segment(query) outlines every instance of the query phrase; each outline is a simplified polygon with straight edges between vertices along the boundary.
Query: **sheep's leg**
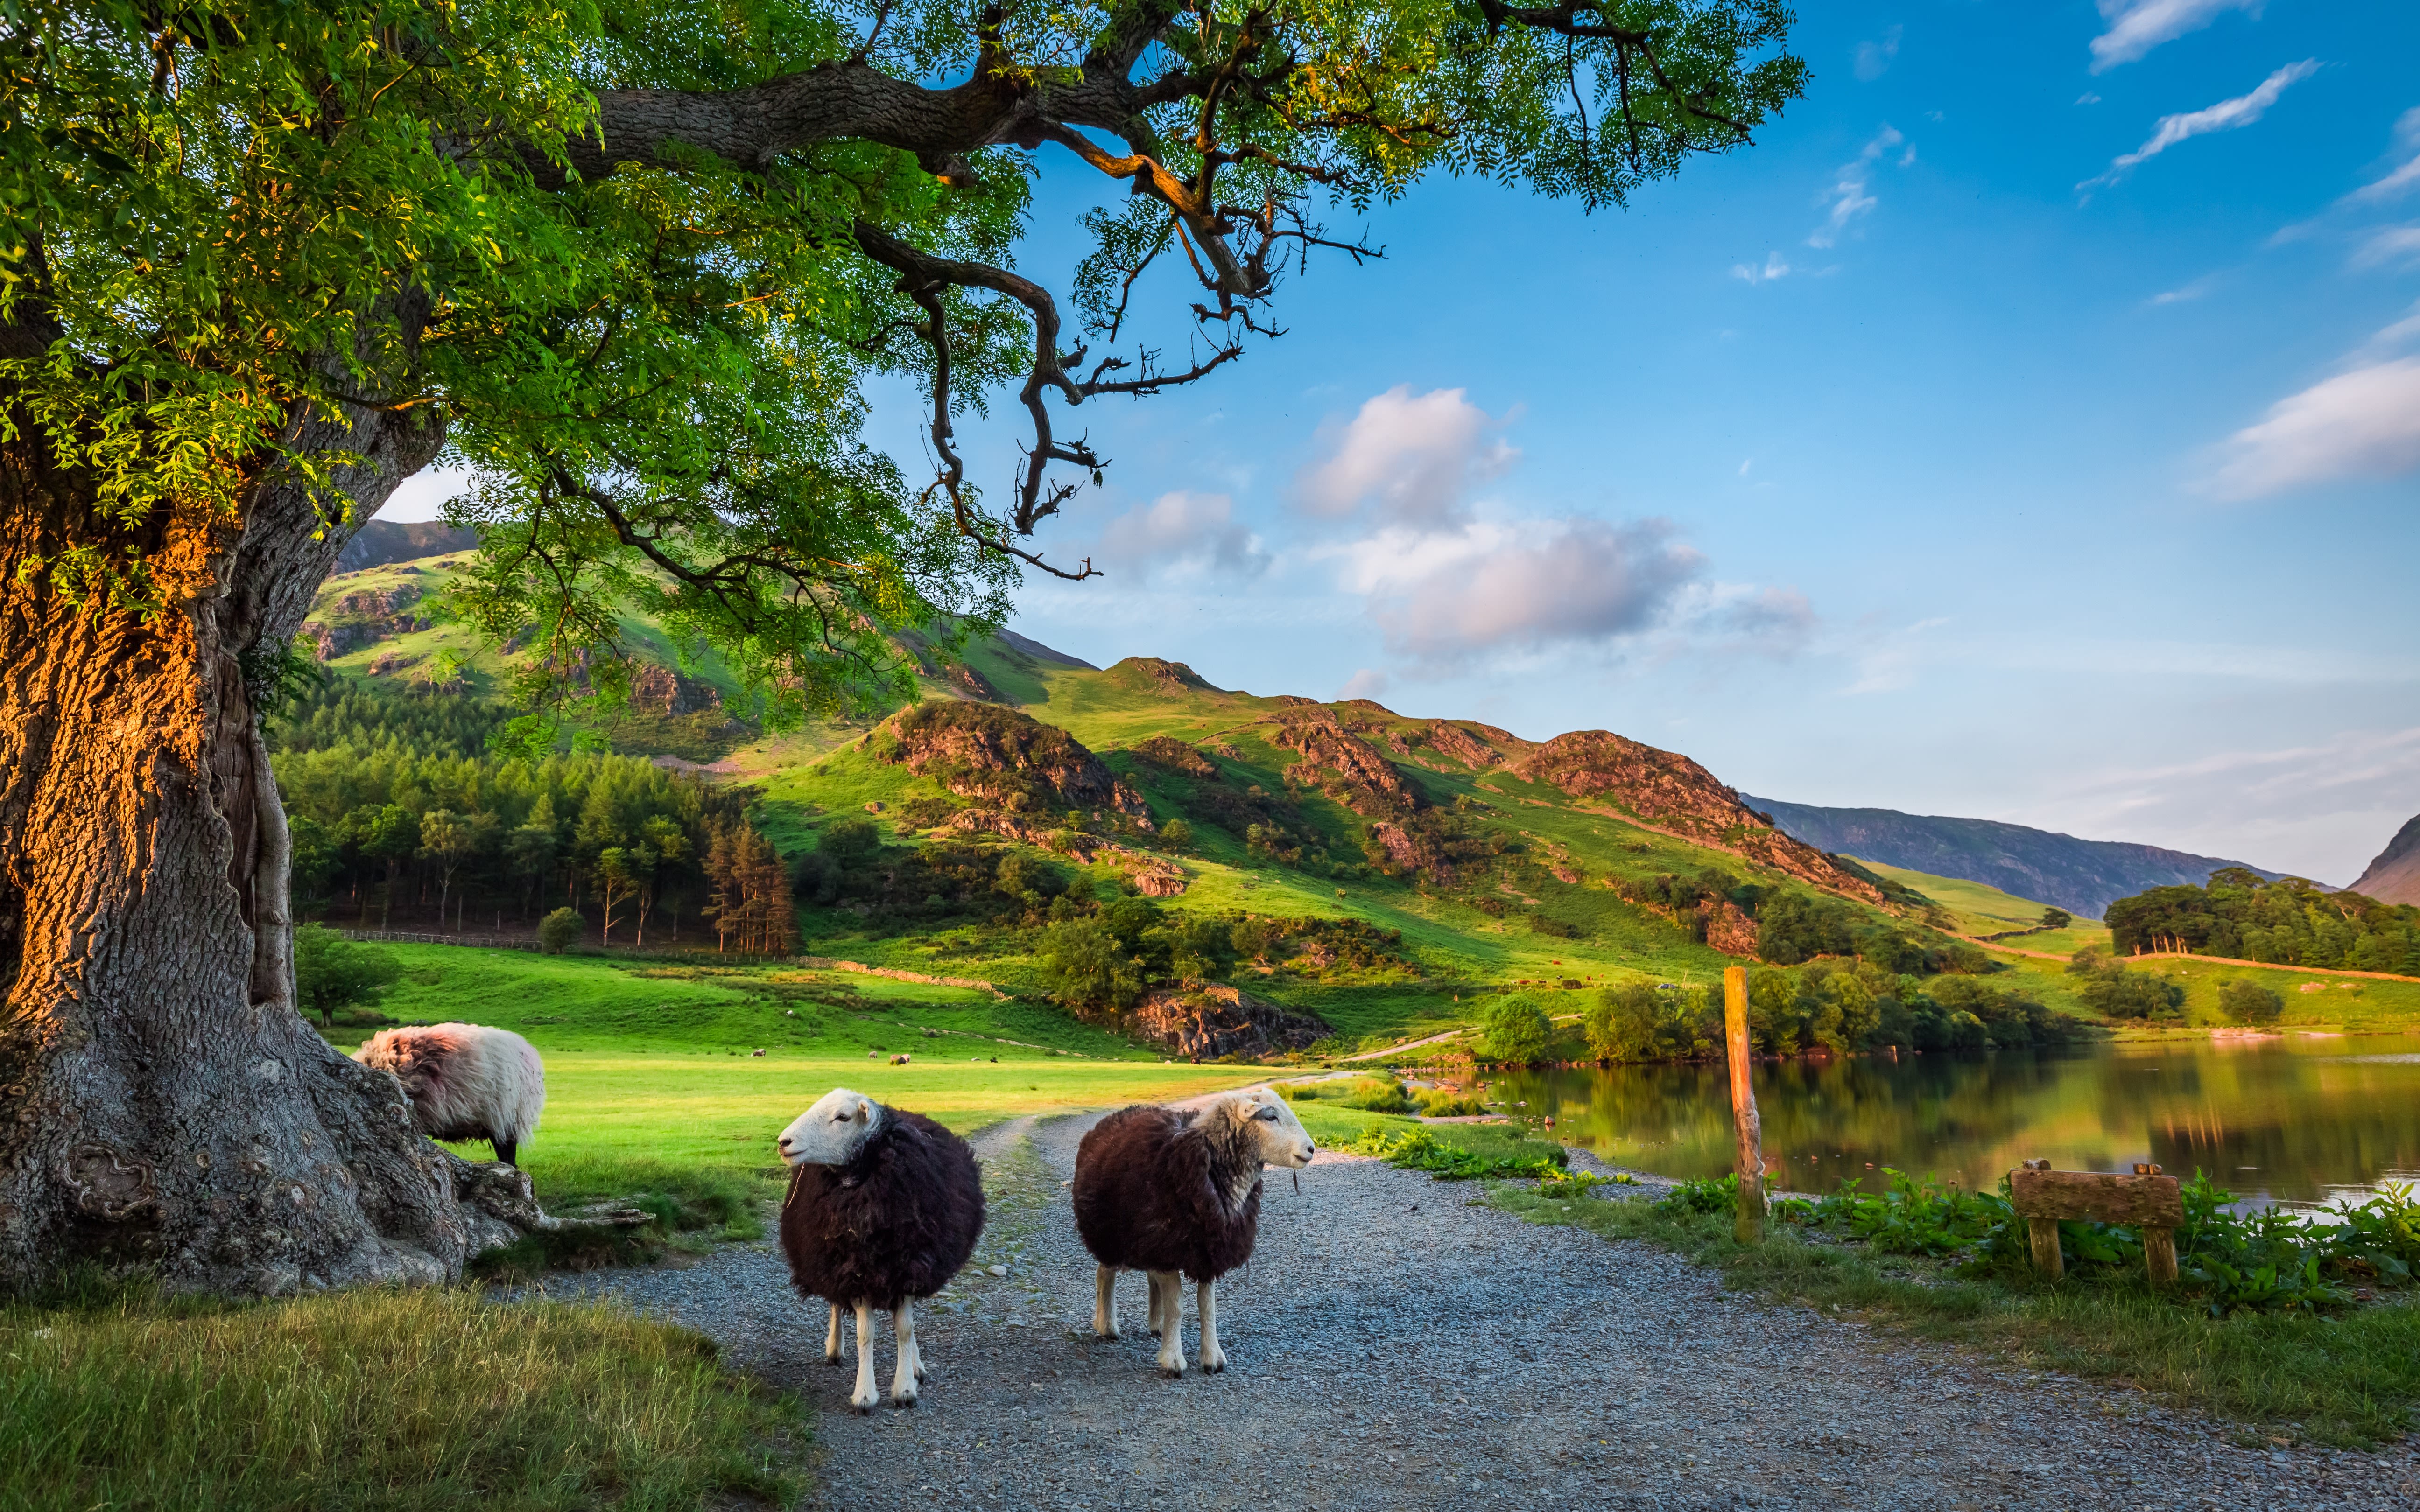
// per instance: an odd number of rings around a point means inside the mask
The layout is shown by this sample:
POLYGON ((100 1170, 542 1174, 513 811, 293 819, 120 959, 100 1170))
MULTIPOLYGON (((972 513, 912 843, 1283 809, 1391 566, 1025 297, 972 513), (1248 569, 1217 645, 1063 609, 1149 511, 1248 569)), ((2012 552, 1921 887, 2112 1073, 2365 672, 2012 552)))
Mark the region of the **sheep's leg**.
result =
POLYGON ((918 1381, 923 1373, 918 1360, 914 1331, 912 1299, 902 1298, 893 1309, 895 1358, 894 1372, 891 1389, 891 1402, 894 1408, 913 1408, 918 1400, 918 1381))
POLYGON ((509 1166, 516 1165, 517 1142, 510 1137, 495 1137, 490 1140, 497 1159, 509 1166))
POLYGON ((1170 1291, 1171 1278, 1168 1273, 1147 1272, 1150 1302, 1150 1331, 1156 1337, 1164 1337, 1169 1324, 1167 1319, 1167 1301, 1170 1291))
POLYGON ((1199 1285, 1198 1302, 1200 1319, 1200 1365, 1204 1374, 1221 1373, 1225 1366, 1225 1357, 1218 1340, 1215 1280, 1203 1280, 1199 1285))
POLYGON ((874 1361, 873 1309, 869 1303, 861 1300, 855 1305, 857 1354, 857 1372, 850 1404, 861 1413, 870 1412, 878 1399, 874 1361))
POLYGON ((1185 1373, 1186 1364, 1182 1345, 1181 1313, 1182 1307, 1181 1280, 1175 1273, 1156 1273, 1153 1277, 1156 1288, 1163 1297, 1161 1345, 1158 1356, 1158 1367, 1165 1376, 1177 1377, 1185 1373))
POLYGON ((1118 1272, 1114 1268, 1104 1265, 1096 1268, 1096 1304, 1094 1326, 1096 1336, 1104 1339, 1116 1340, 1122 1337, 1116 1315, 1114 1287, 1118 1272))
POLYGON ((830 1305, 828 1330, 824 1350, 824 1359, 829 1365, 842 1364, 842 1336, 840 1325, 841 1310, 835 1303, 830 1305))

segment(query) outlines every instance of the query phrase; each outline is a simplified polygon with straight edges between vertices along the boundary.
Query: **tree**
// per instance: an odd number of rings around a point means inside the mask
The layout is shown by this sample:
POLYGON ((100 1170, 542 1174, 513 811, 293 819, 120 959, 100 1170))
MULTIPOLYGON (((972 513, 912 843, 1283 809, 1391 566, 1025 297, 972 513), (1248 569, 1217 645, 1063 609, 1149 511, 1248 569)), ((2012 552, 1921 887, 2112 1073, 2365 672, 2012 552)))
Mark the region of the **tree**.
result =
POLYGON ((577 942, 584 929, 584 920, 579 913, 567 906, 552 910, 540 921, 536 933, 541 950, 550 954, 562 954, 573 944, 577 942))
POLYGON ((2037 928, 2046 931, 2054 931, 2063 929, 2072 922, 2072 916, 2065 910, 2054 906, 2045 908, 2038 921, 2037 928))
POLYGON ((1046 930, 1039 952, 1054 999, 1070 1007, 1124 1010, 1139 1001, 1146 982, 1140 965, 1101 919, 1086 917, 1053 923, 1046 930))
POLYGON ((1621 1062, 1649 1058, 1657 1052, 1656 1029, 1663 1013, 1654 989, 1643 982, 1601 989, 1584 1015, 1583 1026, 1591 1054, 1601 1061, 1621 1062))
POLYGON ((441 883, 439 916, 441 926, 445 920, 452 882, 457 870, 478 849, 482 839, 492 833, 493 816, 483 815, 468 818, 446 809, 429 810, 419 817, 419 856, 435 862, 441 883))
POLYGON ((2273 990, 2248 979, 2235 979, 2221 984, 2218 995, 2220 1009, 2231 1022, 2243 1025, 2265 1025, 2274 1023, 2282 1014, 2285 1006, 2283 996, 2273 990))
POLYGON ((627 693, 620 624, 634 609, 735 668, 769 722, 876 706, 913 690, 899 631, 954 639, 996 625, 1019 570, 1091 576, 1050 560, 1036 533, 1105 463, 1064 409, 1100 397, 1150 395, 1225 373, 1275 316, 1284 273, 1373 255, 1323 228, 1328 208, 1357 215, 1436 173, 1472 172, 1605 207, 1701 153, 1730 151, 1805 85, 1783 0, 1564 0, 1549 7, 1371 0, 1260 8, 821 4, 594 6, 33 0, 16 14, 0 153, 0 1282, 29 1281, 79 1256, 156 1262, 170 1284, 245 1289, 459 1271, 470 1241, 444 1164, 389 1113, 395 1089, 335 1057, 294 1014, 287 829, 260 730, 304 609, 347 539, 408 477, 447 450, 475 479, 450 517, 483 529, 482 564, 453 608, 496 640, 527 635, 525 699, 627 693), (1131 191, 1081 224, 1071 312, 1015 263, 1045 152, 1131 191), (932 472, 915 479, 861 436, 862 390, 877 378, 921 390, 932 472), (959 434, 998 398, 1023 432, 1021 463, 997 495, 970 484, 959 434), (258 1194, 289 1182, 318 1199, 271 1223, 258 1194), (287 1067, 278 1098, 255 1093, 267 1062, 287 1067))
POLYGON ((600 852, 595 866, 603 909, 600 943, 610 945, 617 901, 628 901, 644 887, 647 875, 652 870, 652 855, 641 847, 610 846, 600 852))
POLYGON ((2086 973, 2083 984, 2077 988, 2077 996, 2095 1012, 2113 1020, 2143 1020, 2170 1018, 2180 1014, 2185 995, 2182 988, 2145 973, 2132 971, 2113 962, 2086 973))
POLYGON ((1489 1059, 1513 1065, 1533 1065, 1545 1057, 1552 1037, 1551 1024, 1543 1009, 1526 994, 1503 997, 1489 1007, 1482 1018, 1484 1048, 1489 1059))
POLYGON ((1189 822, 1181 817, 1170 819, 1160 829, 1159 840, 1162 848, 1176 854, 1184 854, 1191 848, 1195 840, 1195 832, 1189 822))
POLYGON ((402 975, 401 963, 388 950, 346 940, 338 931, 307 923, 297 928, 294 933, 296 984, 300 1004, 320 1015, 323 1025, 332 1027, 336 1010, 376 1003, 402 975))

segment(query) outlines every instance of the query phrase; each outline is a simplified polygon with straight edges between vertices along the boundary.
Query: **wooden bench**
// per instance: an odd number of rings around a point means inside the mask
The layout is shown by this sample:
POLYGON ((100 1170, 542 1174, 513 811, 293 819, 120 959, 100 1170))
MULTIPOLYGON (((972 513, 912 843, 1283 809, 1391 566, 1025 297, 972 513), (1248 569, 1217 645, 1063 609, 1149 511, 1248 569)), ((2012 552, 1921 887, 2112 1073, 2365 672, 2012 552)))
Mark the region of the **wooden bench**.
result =
POLYGON ((2053 1171, 2046 1161, 2029 1161, 2010 1174, 2012 1204, 2017 1214, 2027 1221, 2032 1262, 2055 1279, 2063 1276, 2064 1265, 2058 1228, 2059 1220, 2091 1220, 2140 1227, 2149 1278, 2154 1285, 2170 1284, 2179 1276, 2174 1234, 2182 1222, 2180 1184, 2176 1178, 2160 1174, 2158 1165, 2137 1165, 2133 1175, 2053 1171))

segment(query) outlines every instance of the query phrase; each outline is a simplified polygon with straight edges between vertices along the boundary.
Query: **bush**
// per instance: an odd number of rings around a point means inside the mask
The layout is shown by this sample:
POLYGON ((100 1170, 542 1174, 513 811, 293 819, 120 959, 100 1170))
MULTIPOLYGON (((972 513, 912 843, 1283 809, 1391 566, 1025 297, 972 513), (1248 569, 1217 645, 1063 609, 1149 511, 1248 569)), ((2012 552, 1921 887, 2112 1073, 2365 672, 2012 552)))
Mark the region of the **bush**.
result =
POLYGON ((837 821, 826 828, 818 843, 817 851, 845 870, 861 863, 879 851, 881 841, 879 832, 873 822, 859 817, 837 821))
POLYGON ((1125 1009, 1139 1001, 1146 983, 1140 965, 1125 949, 1109 925, 1094 918, 1078 918, 1052 924, 1045 932, 1039 951, 1053 997, 1065 1006, 1125 1009))
POLYGON ((2238 979, 2222 983, 2218 995, 2220 1009, 2232 1022, 2243 1025, 2263 1025, 2274 1023, 2284 1011, 2284 1000, 2278 993, 2249 980, 2238 979))
POLYGON ((2185 995, 2181 988, 2148 974, 2133 972, 2113 962, 2086 973, 2084 984, 2077 989, 2078 996, 2095 1012, 2113 1020, 2136 1021, 2169 1018, 2180 1015, 2185 995))
POLYGON ((578 912, 568 907, 554 909, 542 919, 537 928, 537 939, 542 952, 560 955, 580 938, 584 929, 584 919, 578 912))
POLYGON ((1361 1077, 1350 1085, 1342 1100, 1344 1107, 1359 1111, 1391 1114, 1410 1114, 1417 1108, 1401 1083, 1388 1077, 1361 1077))
POLYGON ((1504 997, 1489 1008, 1482 1021, 1486 1054, 1490 1059, 1510 1064, 1529 1065, 1544 1059, 1552 1037, 1551 1021, 1534 1000, 1525 995, 1504 997))
POLYGON ((1419 1114, 1433 1118, 1450 1118, 1476 1116, 1484 1112, 1484 1103, 1476 1094, 1457 1092, 1446 1088, 1422 1089, 1414 1095, 1419 1114))
POLYGON ((1172 853, 1182 854, 1189 850, 1196 841, 1193 827, 1185 818, 1171 818, 1159 830, 1159 842, 1161 847, 1172 853))

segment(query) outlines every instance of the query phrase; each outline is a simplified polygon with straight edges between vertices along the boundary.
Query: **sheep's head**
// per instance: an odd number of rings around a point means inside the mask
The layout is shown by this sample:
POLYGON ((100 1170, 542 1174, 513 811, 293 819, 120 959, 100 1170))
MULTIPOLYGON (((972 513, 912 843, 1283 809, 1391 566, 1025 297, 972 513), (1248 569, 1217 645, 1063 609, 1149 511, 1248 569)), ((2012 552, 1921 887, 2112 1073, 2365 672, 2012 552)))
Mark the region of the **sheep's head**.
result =
POLYGON ((887 1110, 866 1096, 837 1087, 803 1113, 782 1133, 777 1144, 785 1165, 842 1165, 850 1162, 870 1136, 881 1128, 887 1110))
POLYGON ((1264 1086, 1230 1095, 1223 1103, 1228 1115, 1237 1120, 1256 1144, 1262 1164, 1297 1170, 1311 1164, 1316 1147, 1289 1104, 1271 1088, 1264 1086))

